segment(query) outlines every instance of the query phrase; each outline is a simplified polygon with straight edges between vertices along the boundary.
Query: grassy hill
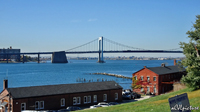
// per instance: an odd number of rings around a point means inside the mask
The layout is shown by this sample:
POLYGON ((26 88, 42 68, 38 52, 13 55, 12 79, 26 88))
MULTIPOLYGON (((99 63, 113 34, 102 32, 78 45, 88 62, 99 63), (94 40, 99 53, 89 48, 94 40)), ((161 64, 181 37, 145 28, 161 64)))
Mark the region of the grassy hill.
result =
MULTIPOLYGON (((129 103, 126 103, 114 106, 106 107, 97 108, 97 109, 82 110, 80 111, 87 112, 171 112, 170 109, 169 103, 168 102, 168 98, 174 97, 175 95, 179 95, 183 93, 187 93, 189 98, 190 106, 195 107, 200 107, 200 90, 195 91, 191 91, 191 89, 187 88, 179 91, 173 92, 167 94, 161 95, 147 99, 140 101, 133 102, 129 103)), ((199 110, 194 110, 191 112, 200 112, 200 108, 199 110)))

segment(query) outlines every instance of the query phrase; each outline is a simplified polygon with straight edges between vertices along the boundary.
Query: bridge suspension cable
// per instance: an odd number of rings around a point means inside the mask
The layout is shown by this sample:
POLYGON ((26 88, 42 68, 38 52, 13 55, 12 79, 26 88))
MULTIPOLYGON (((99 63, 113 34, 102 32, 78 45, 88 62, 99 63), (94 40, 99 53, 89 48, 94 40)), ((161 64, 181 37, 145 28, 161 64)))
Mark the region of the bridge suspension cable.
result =
MULTIPOLYGON (((134 47, 126 45, 110 40, 106 38, 104 38, 103 41, 103 51, 112 51, 110 52, 115 51, 144 51, 142 50, 151 51, 148 49, 146 49, 134 47)), ((76 47, 66 50, 66 52, 89 52, 87 51, 97 52, 99 51, 98 46, 99 43, 98 42, 99 38, 95 39, 91 41, 76 47)), ((173 48, 175 49, 162 50, 165 51, 176 51, 178 49, 182 49, 180 48, 173 48)))
MULTIPOLYGON (((117 47, 117 50, 121 50, 122 48, 123 50, 133 50, 133 49, 136 49, 136 50, 146 50, 142 48, 132 47, 132 46, 129 46, 113 41, 106 38, 104 38, 105 42, 104 42, 105 44, 104 45, 105 45, 105 47, 109 47, 113 45, 109 45, 106 42, 108 42, 108 43, 112 43, 112 44, 117 45, 116 47, 117 47), (106 46, 106 45, 108 45, 106 46), (127 49, 127 48, 129 48, 127 49), (106 45, 105 44, 106 44, 106 45)), ((106 49, 104 48, 104 49, 106 49)), ((109 48, 110 49, 110 48, 109 48)), ((113 48, 112 48, 113 49, 113 48)), ((115 50, 116 50, 116 49, 115 50)))
POLYGON ((179 49, 183 49, 181 48, 174 48, 172 49, 168 49, 165 51, 174 51, 179 49))
POLYGON ((95 46, 97 48, 97 45, 95 45, 95 42, 98 43, 98 39, 99 38, 95 39, 91 41, 76 47, 66 50, 66 52, 69 51, 75 50, 80 48, 83 47, 87 47, 85 48, 89 51, 91 51, 91 47, 92 49, 97 51, 98 49, 95 49, 95 46), (89 47, 90 50, 88 50, 89 47))

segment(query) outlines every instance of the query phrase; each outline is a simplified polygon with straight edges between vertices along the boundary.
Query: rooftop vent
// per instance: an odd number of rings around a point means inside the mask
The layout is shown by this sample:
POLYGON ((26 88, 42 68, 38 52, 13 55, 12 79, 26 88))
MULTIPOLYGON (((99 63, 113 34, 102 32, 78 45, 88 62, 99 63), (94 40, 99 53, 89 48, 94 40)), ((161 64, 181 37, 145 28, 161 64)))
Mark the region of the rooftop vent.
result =
POLYGON ((165 67, 165 63, 162 63, 161 66, 164 67, 165 67))

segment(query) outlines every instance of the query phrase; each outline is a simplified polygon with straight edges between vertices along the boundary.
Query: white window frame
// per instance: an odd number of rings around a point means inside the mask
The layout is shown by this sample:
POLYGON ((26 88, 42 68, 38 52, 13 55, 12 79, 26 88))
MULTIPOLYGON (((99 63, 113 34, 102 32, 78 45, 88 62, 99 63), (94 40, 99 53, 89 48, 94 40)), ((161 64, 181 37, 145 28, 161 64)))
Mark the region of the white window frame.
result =
POLYGON ((153 80, 153 81, 156 81, 156 77, 154 75, 153 80), (155 77, 155 80, 154 79, 155 77))
POLYGON ((77 97, 76 99, 76 101, 77 99, 76 104, 81 104, 81 97, 77 97))
POLYGON ((148 85, 147 90, 147 92, 150 92, 150 87, 148 85))
POLYGON ((118 100, 118 93, 115 93, 115 100, 118 100))
POLYGON ((65 106, 65 98, 61 98, 61 107, 65 106))
POLYGON ((88 103, 87 102, 87 96, 84 96, 84 104, 88 103), (86 98, 86 99, 85 100, 85 98, 86 98))
POLYGON ((40 109, 40 104, 39 103, 41 102, 37 101, 35 103, 35 110, 40 109), (36 103, 37 103, 37 104, 36 105, 36 103))
POLYGON ((143 75, 142 77, 141 75, 141 81, 145 80, 144 79, 143 75))
POLYGON ((141 86, 141 92, 144 91, 144 90, 141 86))
POLYGON ((23 107, 24 109, 22 110, 26 110, 26 103, 21 103, 21 112, 23 107), (22 106, 23 105, 25 106, 22 106))
POLYGON ((154 93, 156 93, 156 86, 154 86, 154 93))
POLYGON ((150 76, 147 76, 147 81, 151 81, 150 80, 150 76), (148 79, 149 77, 149 80, 148 79))
POLYGON ((137 76, 135 76, 135 80, 137 80, 137 76))
POLYGON ((91 103, 91 96, 88 96, 87 99, 87 103, 91 103))
POLYGON ((103 94, 103 101, 107 101, 107 94, 103 94))
POLYGON ((97 102, 97 95, 93 95, 93 102, 97 102))
POLYGON ((77 100, 76 99, 78 98, 74 97, 73 98, 73 105, 76 105, 77 104, 77 100), (74 101, 75 101, 75 102, 74 103, 74 101))
POLYGON ((39 104, 40 102, 39 107, 40 109, 44 109, 44 101, 40 101, 39 104), (41 102, 43 106, 42 108, 41 106, 41 102))

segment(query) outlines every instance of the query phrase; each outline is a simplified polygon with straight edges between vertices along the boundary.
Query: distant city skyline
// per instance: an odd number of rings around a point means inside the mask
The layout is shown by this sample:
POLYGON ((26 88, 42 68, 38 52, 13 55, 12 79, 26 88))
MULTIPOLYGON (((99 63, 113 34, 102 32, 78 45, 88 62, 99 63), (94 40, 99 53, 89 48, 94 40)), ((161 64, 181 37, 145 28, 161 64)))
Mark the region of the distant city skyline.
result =
MULTIPOLYGON (((112 0, 108 1, 104 0, 100 1, 96 0, 61 0, 57 1, 53 0, 44 0, 40 1, 30 0, 29 1, 23 0, 17 1, 0 1, 0 48, 8 48, 11 46, 15 49, 21 49, 21 52, 35 52, 60 51, 65 50, 84 44, 101 36, 126 45, 139 48, 150 49, 162 49, 160 50, 179 48, 179 42, 189 42, 186 32, 191 29, 196 18, 195 16, 199 14, 200 6, 199 8, 200 0, 194 0, 190 1, 186 0, 178 0, 174 1, 172 0, 164 1, 154 0, 150 1, 146 0, 141 1, 131 0, 112 0)), ((178 53, 179 54, 137 53, 131 53, 127 54, 104 54, 104 56, 129 56, 164 57, 182 57, 185 55, 178 53)), ((75 54, 66 56, 78 56, 82 57, 87 56, 97 57, 99 54, 75 54)))

